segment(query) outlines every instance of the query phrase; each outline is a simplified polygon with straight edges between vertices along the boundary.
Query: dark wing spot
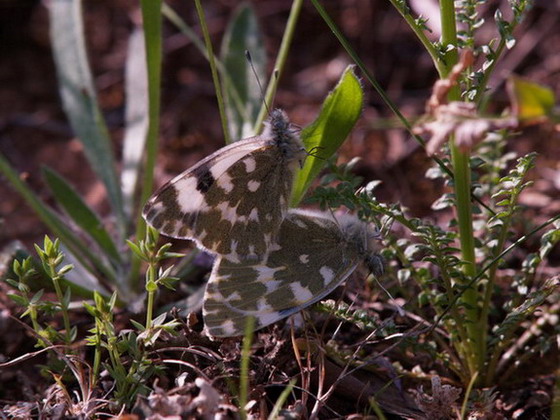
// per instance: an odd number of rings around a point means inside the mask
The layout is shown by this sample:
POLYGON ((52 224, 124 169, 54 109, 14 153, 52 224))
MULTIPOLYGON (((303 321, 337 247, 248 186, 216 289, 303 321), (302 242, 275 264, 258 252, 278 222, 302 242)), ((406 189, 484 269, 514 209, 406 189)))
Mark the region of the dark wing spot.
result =
POLYGON ((196 170, 194 174, 197 179, 197 184, 196 189, 202 193, 206 193, 211 187, 214 184, 215 180, 209 168, 204 165, 196 170))

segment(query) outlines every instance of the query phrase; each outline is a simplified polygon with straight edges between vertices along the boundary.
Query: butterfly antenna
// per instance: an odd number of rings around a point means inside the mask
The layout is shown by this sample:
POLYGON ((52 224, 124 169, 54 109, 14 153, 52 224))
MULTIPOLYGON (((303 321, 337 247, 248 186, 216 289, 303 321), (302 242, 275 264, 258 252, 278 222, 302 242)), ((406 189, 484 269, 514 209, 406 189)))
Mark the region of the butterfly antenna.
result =
MULTIPOLYGON (((254 65, 251 54, 248 50, 245 50, 245 55, 247 60, 254 75, 259 88, 259 89, 263 103, 267 111, 267 114, 270 115, 270 109, 266 101, 265 94, 264 90, 259 77, 254 66, 254 65)), ((277 72, 275 72, 276 77, 277 76, 277 72)))
POLYGON ((398 304, 391 294, 379 281, 375 275, 374 278, 377 284, 386 294, 389 298, 392 304, 395 306, 396 312, 398 312, 400 316, 404 316, 405 312, 401 305, 398 304))

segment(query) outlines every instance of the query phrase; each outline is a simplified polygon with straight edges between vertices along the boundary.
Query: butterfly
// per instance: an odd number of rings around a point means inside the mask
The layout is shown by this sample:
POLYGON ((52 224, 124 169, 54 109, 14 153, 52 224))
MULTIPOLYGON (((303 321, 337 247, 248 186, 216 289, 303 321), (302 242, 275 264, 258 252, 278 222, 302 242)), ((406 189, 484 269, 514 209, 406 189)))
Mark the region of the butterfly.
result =
POLYGON ((383 268, 381 257, 375 254, 376 245, 374 240, 378 235, 369 224, 360 221, 357 217, 348 215, 335 219, 324 213, 290 209, 280 228, 277 241, 260 261, 247 261, 235 262, 222 257, 216 259, 205 293, 203 311, 206 332, 212 337, 221 337, 242 335, 249 316, 255 317, 255 329, 261 328, 295 313, 325 297, 346 279, 356 268, 361 261, 365 261, 375 275, 379 275, 383 268))
POLYGON ((241 261, 247 259, 258 259, 267 252, 286 214, 296 168, 302 166, 307 153, 299 136, 299 129, 292 125, 283 111, 275 108, 270 114, 262 134, 236 142, 220 149, 168 182, 149 199, 143 210, 143 216, 148 223, 163 234, 174 238, 195 240, 199 247, 211 253, 220 255, 232 261, 241 261))

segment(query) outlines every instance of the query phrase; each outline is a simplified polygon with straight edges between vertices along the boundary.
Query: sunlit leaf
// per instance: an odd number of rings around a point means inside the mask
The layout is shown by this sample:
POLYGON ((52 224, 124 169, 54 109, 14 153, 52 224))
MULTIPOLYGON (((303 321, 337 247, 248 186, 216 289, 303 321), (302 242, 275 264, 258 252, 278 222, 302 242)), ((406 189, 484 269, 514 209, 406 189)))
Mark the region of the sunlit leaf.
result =
POLYGON ((344 141, 356 123, 361 113, 363 105, 363 92, 360 82, 354 72, 354 66, 349 66, 343 74, 338 84, 325 100, 318 118, 313 123, 302 130, 301 136, 307 150, 312 152, 312 156, 308 156, 303 167, 297 175, 294 185, 291 205, 294 207, 298 205, 313 180, 317 176, 328 160, 338 149, 344 141))
POLYGON ((134 215, 135 202, 134 200, 140 176, 147 137, 149 123, 148 106, 148 93, 144 33, 141 27, 134 29, 129 38, 125 75, 126 107, 125 118, 126 126, 123 144, 123 166, 121 177, 125 214, 131 219, 134 215))
POLYGON ((522 122, 536 122, 550 116, 555 104, 555 99, 553 91, 548 88, 521 78, 512 76, 508 82, 508 89, 513 110, 513 114, 522 122))

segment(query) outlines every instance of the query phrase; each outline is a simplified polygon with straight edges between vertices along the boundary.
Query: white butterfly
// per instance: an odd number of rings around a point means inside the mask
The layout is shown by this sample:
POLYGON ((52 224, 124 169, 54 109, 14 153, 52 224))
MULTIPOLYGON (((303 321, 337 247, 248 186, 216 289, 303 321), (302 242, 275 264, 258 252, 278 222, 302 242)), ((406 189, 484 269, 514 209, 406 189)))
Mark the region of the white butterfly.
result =
POLYGON ((382 271, 381 258, 373 253, 376 247, 374 240, 378 235, 370 226, 353 216, 346 216, 336 220, 324 213, 290 209, 280 228, 277 243, 272 245, 268 253, 259 261, 246 261, 236 262, 220 257, 216 261, 205 294, 203 309, 205 328, 208 334, 215 337, 243 335, 247 317, 255 317, 255 329, 261 328, 299 311, 325 297, 350 275, 361 261, 365 261, 376 275, 382 271))
POLYGON ((292 125, 283 111, 276 109, 271 112, 263 134, 236 142, 219 150, 196 164, 166 184, 152 196, 143 209, 143 215, 147 222, 163 234, 180 239, 193 239, 202 248, 212 253, 220 255, 232 261, 241 261, 247 259, 258 259, 267 252, 287 211, 295 171, 303 162, 307 154, 299 136, 299 130, 292 125))

